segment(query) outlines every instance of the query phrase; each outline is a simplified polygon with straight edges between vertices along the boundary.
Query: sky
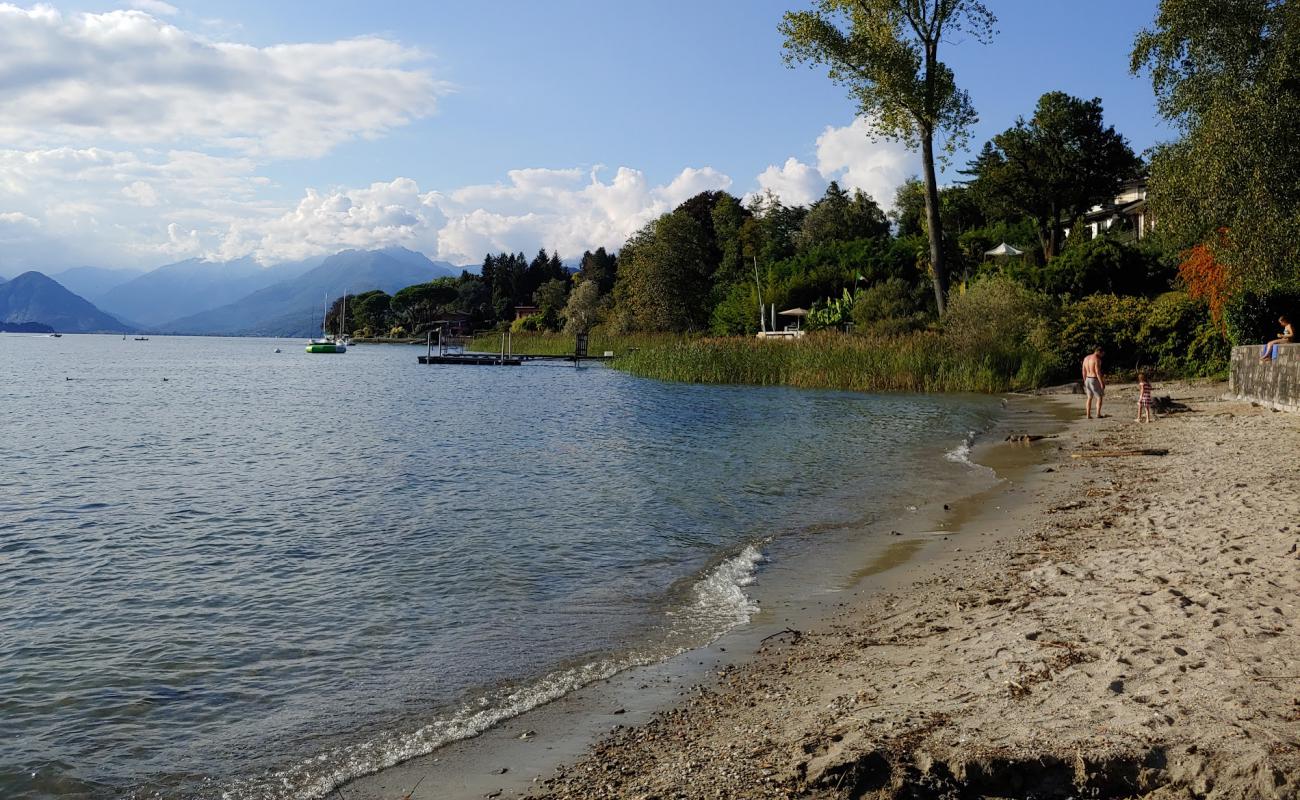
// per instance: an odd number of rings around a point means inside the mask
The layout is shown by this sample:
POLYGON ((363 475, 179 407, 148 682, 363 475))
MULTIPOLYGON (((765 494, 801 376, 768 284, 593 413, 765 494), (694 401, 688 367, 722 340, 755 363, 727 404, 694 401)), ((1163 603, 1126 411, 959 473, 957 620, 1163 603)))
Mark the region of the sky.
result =
MULTIPOLYGON (((921 171, 917 157, 895 142, 875 141, 852 101, 817 68, 785 66, 777 26, 784 11, 808 7, 810 0, 503 0, 347 1, 133 0, 115 3, 0 4, 0 273, 83 265, 146 268, 192 257, 225 260, 249 256, 267 264, 353 249, 401 245, 456 264, 479 264, 486 252, 556 250, 568 260, 596 247, 616 248, 635 230, 699 191, 721 188, 742 197, 770 189, 788 203, 813 202, 831 180, 866 191, 887 209, 900 182, 921 171)), ((981 116, 970 137, 970 152, 1032 110, 1042 92, 1058 90, 1103 101, 1106 117, 1139 153, 1172 134, 1157 118, 1149 80, 1128 74, 1133 35, 1153 19, 1158 0, 1096 0, 1084 7, 1058 0, 985 0, 1000 22, 990 44, 959 37, 941 51, 981 116)), ((953 182, 971 154, 963 151, 941 178, 953 182)))

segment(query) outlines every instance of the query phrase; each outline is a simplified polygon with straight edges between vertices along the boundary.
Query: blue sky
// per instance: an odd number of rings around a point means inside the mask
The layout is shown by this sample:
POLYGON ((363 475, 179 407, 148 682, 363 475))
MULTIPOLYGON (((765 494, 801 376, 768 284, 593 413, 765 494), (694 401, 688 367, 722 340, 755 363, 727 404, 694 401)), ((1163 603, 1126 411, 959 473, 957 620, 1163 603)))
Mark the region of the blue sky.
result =
MULTIPOLYGON (((0 76, 33 76, 28 96, 12 77, 5 79, 5 103, 34 108, 105 69, 82 55, 87 36, 119 63, 138 63, 114 83, 0 128, 0 217, 1 269, 32 258, 147 266, 186 256, 229 257, 252 254, 267 262, 350 246, 404 244, 456 262, 480 259, 480 249, 558 247, 570 257, 586 246, 612 245, 691 189, 725 188, 739 195, 771 187, 793 202, 807 201, 832 177, 868 190, 887 206, 894 186, 917 166, 898 146, 867 141, 844 92, 815 69, 784 66, 776 24, 796 0, 666 0, 644 3, 567 0, 397 3, 138 0, 127 4, 52 5, 55 17, 26 5, 4 7, 22 24, 4 26, 46 48, 0 57, 0 76), (70 68, 87 71, 52 83, 43 60, 65 69, 60 47, 79 54, 70 68)), ((981 113, 972 148, 1031 110, 1039 94, 1053 89, 1103 99, 1107 117, 1139 151, 1170 135, 1156 120, 1149 81, 1128 75, 1128 53, 1135 33, 1155 16, 1156 0, 1098 0, 1084 7, 1052 0, 993 0, 999 32, 991 44, 955 41, 944 54, 981 113)))

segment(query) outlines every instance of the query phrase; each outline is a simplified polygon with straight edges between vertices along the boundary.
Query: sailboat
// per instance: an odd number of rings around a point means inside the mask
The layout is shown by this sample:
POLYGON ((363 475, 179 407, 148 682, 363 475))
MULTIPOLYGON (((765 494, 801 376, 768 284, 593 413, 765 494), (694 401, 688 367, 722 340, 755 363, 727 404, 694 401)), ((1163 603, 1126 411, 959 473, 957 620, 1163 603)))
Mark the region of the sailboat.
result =
POLYGON ((343 309, 339 335, 331 337, 326 334, 326 325, 328 313, 328 302, 325 298, 325 312, 322 319, 322 337, 318 339, 313 339, 306 345, 305 352, 310 353, 345 353, 347 348, 345 333, 344 335, 346 316, 346 291, 343 296, 343 309))

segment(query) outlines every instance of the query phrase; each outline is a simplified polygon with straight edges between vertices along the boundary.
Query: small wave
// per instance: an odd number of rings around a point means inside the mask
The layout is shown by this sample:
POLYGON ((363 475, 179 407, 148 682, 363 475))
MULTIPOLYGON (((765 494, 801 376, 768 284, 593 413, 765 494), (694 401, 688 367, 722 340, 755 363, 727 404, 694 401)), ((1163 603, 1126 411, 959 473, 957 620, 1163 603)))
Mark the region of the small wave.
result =
POLYGON ((744 588, 754 583, 758 566, 766 559, 760 549, 753 545, 749 545, 737 555, 721 563, 702 578, 693 587, 694 601, 688 613, 702 621, 715 622, 726 626, 724 630, 747 622, 758 609, 757 604, 744 592, 744 588))
POLYGON ((663 642, 616 656, 601 658, 580 665, 556 670, 525 686, 503 688, 471 700, 449 715, 412 730, 386 732, 358 744, 339 748, 265 775, 235 783, 221 793, 222 800, 301 798, 324 798, 346 782, 433 752, 452 742, 474 737, 494 726, 600 680, 608 679, 628 669, 657 663, 713 641, 752 618, 759 608, 743 589, 755 582, 758 566, 766 559, 759 547, 752 544, 702 575, 692 588, 692 599, 686 608, 673 615, 686 624, 673 628, 663 642))
POLYGON ((973 445, 977 435, 977 431, 969 431, 960 444, 945 454, 945 458, 951 461, 973 467, 980 467, 970 460, 973 445))

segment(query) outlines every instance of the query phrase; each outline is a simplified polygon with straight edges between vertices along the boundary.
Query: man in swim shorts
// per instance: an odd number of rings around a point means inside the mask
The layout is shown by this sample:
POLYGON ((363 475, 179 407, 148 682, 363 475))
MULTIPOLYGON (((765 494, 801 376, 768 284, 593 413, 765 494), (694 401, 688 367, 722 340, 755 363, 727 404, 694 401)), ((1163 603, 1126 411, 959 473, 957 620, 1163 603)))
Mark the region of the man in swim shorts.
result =
POLYGON ((1097 402, 1097 418, 1103 418, 1102 407, 1104 399, 1105 386, 1102 368, 1103 349, 1097 346, 1092 353, 1084 358, 1082 364, 1082 374, 1086 399, 1087 417, 1092 420, 1092 405, 1094 397, 1097 402))

